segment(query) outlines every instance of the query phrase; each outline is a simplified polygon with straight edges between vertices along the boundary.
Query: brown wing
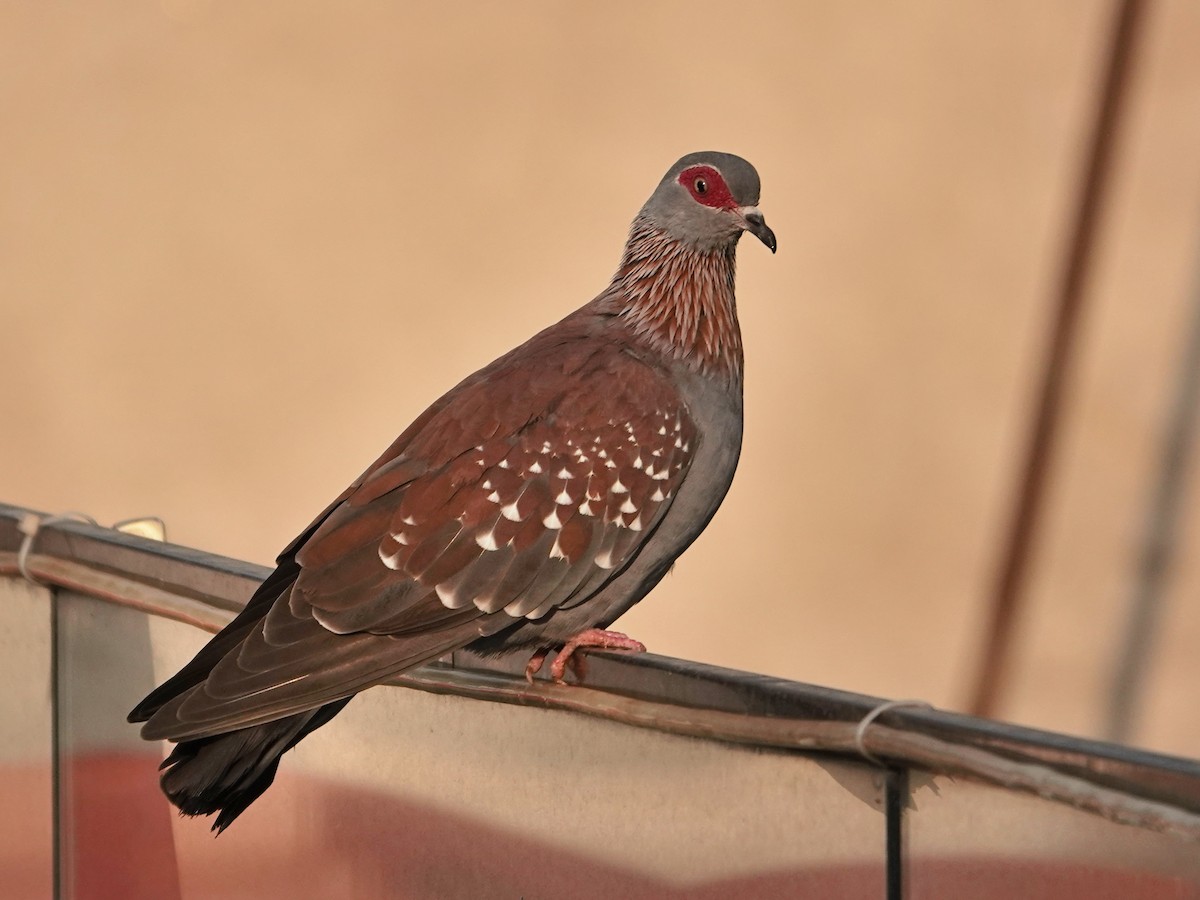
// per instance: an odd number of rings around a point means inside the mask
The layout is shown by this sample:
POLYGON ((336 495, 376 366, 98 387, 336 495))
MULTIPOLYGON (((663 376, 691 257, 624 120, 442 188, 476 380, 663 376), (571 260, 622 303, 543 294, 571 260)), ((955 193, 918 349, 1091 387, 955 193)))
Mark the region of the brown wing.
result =
POLYGON ((164 707, 147 726, 147 736, 195 737, 269 720, 346 696, 524 617, 534 619, 589 600, 633 559, 664 515, 688 470, 696 441, 695 427, 673 387, 657 372, 618 348, 592 343, 585 353, 570 343, 555 344, 517 366, 500 361, 453 390, 404 434, 297 548, 298 578, 245 640, 215 666, 203 685, 164 707))

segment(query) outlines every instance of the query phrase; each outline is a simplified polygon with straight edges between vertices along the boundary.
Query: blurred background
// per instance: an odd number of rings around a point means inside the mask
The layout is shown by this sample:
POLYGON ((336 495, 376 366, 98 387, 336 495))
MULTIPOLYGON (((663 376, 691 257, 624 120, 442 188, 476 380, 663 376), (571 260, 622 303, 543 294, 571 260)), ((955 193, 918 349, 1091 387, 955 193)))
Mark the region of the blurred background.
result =
MULTIPOLYGON (((744 241, 737 284, 747 357, 747 434, 740 472, 721 513, 658 590, 620 623, 658 652, 890 697, 918 697, 955 710, 970 706, 1023 464, 1113 32, 1115 4, 1098 0, 686 3, 234 3, 227 0, 61 3, 21 0, 0 5, 0 345, 7 375, 0 396, 0 500, 49 511, 82 510, 105 522, 148 513, 165 518, 173 541, 265 564, 426 405, 462 377, 598 293, 614 270, 629 221, 672 161, 693 149, 720 149, 746 156, 763 176, 762 208, 781 241, 778 256, 744 241)), ((1101 735, 1192 313, 1200 235, 1200 4, 1156 0, 1138 29, 1060 409, 1059 428, 1014 624, 1010 664, 992 711, 1005 719, 1086 735, 1101 735)), ((1200 675, 1200 477, 1170 489, 1180 500, 1179 528, 1132 741, 1194 757, 1200 742, 1195 686, 1200 675)))

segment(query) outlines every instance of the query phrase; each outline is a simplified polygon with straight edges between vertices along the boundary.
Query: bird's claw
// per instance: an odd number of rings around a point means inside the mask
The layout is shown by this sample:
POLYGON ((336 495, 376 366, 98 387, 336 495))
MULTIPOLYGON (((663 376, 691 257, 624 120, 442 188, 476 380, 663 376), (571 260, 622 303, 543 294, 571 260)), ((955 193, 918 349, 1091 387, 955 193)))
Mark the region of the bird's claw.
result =
POLYGON ((549 648, 542 648, 535 652, 530 658, 525 669, 525 679, 531 686, 534 682, 534 676, 540 671, 549 652, 549 648))
MULTIPOLYGON (((580 648, 593 648, 639 652, 645 652, 646 648, 644 644, 619 632, 593 628, 578 634, 567 642, 556 655, 550 667, 550 673, 554 682, 561 685, 566 683, 564 677, 568 665, 572 668, 578 680, 582 681, 586 670, 584 657, 574 655, 580 648)), ((551 648, 543 648, 534 653, 526 666, 525 675, 527 681, 532 685, 535 675, 540 671, 551 648)))

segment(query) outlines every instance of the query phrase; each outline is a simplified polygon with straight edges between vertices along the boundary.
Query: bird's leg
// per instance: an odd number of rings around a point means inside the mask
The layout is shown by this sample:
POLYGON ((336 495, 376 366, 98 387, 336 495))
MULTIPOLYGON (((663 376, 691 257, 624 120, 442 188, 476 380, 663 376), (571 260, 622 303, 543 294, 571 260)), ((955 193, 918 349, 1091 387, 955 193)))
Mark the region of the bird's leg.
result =
POLYGON ((537 651, 530 657, 525 670, 525 677, 527 682, 532 685, 534 681, 534 676, 540 671, 551 648, 542 648, 537 651))
MULTIPOLYGON (((625 650, 635 652, 645 652, 646 648, 644 644, 619 632, 593 628, 579 633, 569 640, 557 654, 551 665, 550 672, 554 681, 563 685, 566 666, 570 665, 581 680, 583 675, 583 659, 573 656, 578 649, 591 647, 603 649, 625 650)), ((535 672, 540 669, 548 651, 544 650, 535 655, 536 665, 531 672, 535 672)), ((531 659, 527 671, 527 677, 533 679, 530 670, 535 660, 531 659)))
MULTIPOLYGON (((531 686, 534 682, 534 676, 542 669, 545 660, 552 648, 548 647, 539 650, 530 657, 525 670, 525 678, 531 686)), ((568 662, 578 679, 582 680, 585 668, 585 663, 582 657, 571 656, 568 662)), ((560 677, 557 683, 563 683, 560 677)))
MULTIPOLYGON (((584 658, 573 655, 577 649, 590 647, 625 650, 636 652, 645 652, 646 648, 644 644, 619 632, 592 628, 579 633, 564 645, 558 653, 551 665, 551 674, 555 683, 564 684, 565 667, 570 666, 581 681, 585 670, 584 658)), ((535 676, 542 668, 551 648, 542 648, 533 654, 527 664, 525 671, 526 680, 532 685, 535 676)))

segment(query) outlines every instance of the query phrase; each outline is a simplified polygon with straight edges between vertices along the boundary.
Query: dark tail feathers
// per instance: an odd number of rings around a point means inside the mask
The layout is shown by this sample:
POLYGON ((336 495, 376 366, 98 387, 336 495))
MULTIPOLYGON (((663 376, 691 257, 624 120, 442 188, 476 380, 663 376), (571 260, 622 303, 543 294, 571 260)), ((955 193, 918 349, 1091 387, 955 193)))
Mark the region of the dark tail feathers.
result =
POLYGON ((345 698, 312 710, 263 724, 209 737, 183 741, 177 744, 162 764, 161 787, 168 797, 185 816, 218 814, 212 829, 219 834, 271 785, 282 755, 310 733, 328 722, 344 708, 351 698, 345 698))

